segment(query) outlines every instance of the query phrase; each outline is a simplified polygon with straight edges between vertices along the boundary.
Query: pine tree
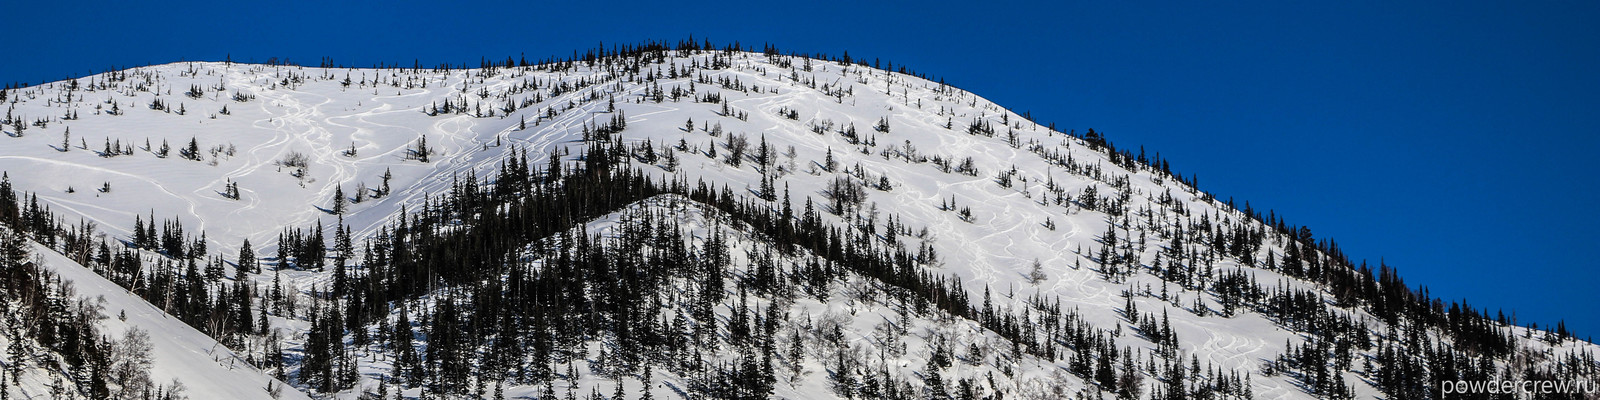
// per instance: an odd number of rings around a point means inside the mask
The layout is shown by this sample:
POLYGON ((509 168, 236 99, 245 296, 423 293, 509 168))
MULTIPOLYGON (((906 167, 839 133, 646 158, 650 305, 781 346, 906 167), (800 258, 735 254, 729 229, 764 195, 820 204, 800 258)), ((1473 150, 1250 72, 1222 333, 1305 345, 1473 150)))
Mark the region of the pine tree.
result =
POLYGON ((946 399, 950 397, 944 383, 940 369, 935 362, 931 361, 925 366, 924 377, 924 383, 927 389, 928 394, 926 398, 935 400, 946 399))
POLYGON ((182 152, 184 157, 189 159, 199 161, 201 158, 196 138, 192 137, 191 140, 187 146, 182 152))
POLYGON ((1096 360, 1095 373, 1094 377, 1101 390, 1113 392, 1117 392, 1118 380, 1113 365, 1116 349, 1108 346, 1099 352, 1100 356, 1096 360))
POLYGON ((390 169, 386 168, 384 175, 382 177, 382 182, 380 192, 382 196, 386 196, 390 194, 391 187, 390 186, 390 182, 392 178, 392 174, 390 169))
POLYGON ((764 171, 770 167, 772 162, 772 155, 773 151, 766 140, 765 135, 763 135, 757 149, 756 159, 759 165, 764 171))
POLYGON ((350 236, 341 216, 336 227, 335 250, 335 257, 334 264, 335 271, 333 292, 334 298, 346 298, 349 294, 349 280, 346 265, 348 259, 353 251, 353 247, 350 236))
POLYGON ((662 150, 663 166, 665 170, 671 172, 676 170, 679 164, 679 161, 675 151, 671 148, 666 148, 662 150))
POLYGON ((323 224, 319 221, 315 224, 315 228, 308 243, 303 244, 305 253, 305 257, 296 258, 297 263, 303 267, 321 271, 325 265, 326 245, 323 224))
POLYGON ((771 175, 763 172, 759 190, 759 195, 761 199, 768 201, 776 201, 776 191, 773 186, 773 179, 771 175))
POLYGON ((1119 382, 1118 383, 1117 398, 1120 400, 1132 400, 1141 398, 1143 390, 1143 377, 1138 367, 1136 367, 1131 349, 1125 347, 1123 352, 1121 372, 1118 375, 1119 382))
POLYGON ((345 197, 342 189, 342 185, 336 185, 336 189, 333 195, 331 209, 331 213, 338 215, 342 215, 345 211, 345 197))
POLYGON ((642 387, 640 400, 653 400, 653 396, 651 392, 651 385, 653 372, 652 367, 648 364, 646 364, 640 377, 642 387))
POLYGON ((148 247, 148 243, 149 239, 146 235, 145 225, 141 216, 136 214, 136 220, 134 225, 132 242, 135 247, 142 248, 148 247))
POLYGON ((421 360, 414 346, 415 336, 406 307, 401 306, 399 315, 394 324, 390 335, 391 341, 390 345, 397 353, 397 375, 402 376, 408 386, 417 386, 422 383, 424 377, 421 360))
MULTIPOLYGON (((220 256, 207 260, 205 268, 205 276, 208 281, 212 283, 220 282, 224 272, 224 265, 220 256)), ((202 252, 197 252, 196 254, 205 254, 202 252)))
POLYGON ((414 158, 421 162, 425 163, 429 162, 429 156, 432 150, 427 147, 426 135, 424 135, 419 137, 413 150, 414 158))
POLYGON ((280 264, 274 268, 273 286, 270 293, 271 302, 273 306, 273 313, 278 315, 283 316, 284 296, 282 289, 281 273, 282 261, 280 261, 280 264))

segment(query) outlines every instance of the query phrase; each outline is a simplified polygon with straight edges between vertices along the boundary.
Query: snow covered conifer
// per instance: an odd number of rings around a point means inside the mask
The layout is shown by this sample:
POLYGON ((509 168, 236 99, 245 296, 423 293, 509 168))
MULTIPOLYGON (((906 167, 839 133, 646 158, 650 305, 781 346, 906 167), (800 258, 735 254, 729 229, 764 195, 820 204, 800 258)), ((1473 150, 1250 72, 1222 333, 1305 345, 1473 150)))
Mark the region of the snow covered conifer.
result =
POLYGON ((330 209, 332 214, 341 215, 345 213, 345 197, 342 189, 342 185, 337 185, 331 201, 332 203, 330 209))

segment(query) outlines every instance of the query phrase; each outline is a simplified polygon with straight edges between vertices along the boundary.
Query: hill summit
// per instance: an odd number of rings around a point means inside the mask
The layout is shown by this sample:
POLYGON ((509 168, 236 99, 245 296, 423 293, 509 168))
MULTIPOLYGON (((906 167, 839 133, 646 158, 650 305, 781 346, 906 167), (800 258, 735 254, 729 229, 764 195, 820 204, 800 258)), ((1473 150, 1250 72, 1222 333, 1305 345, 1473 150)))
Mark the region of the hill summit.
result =
POLYGON ((1059 130, 950 85, 859 59, 723 49, 691 42, 598 49, 568 59, 487 61, 478 68, 345 67, 192 62, 134 68, 0 92, 7 108, 0 145, 0 221, 9 240, 6 321, 8 394, 44 398, 132 397, 134 388, 204 398, 335 396, 339 398, 1041 398, 1441 398, 1457 395, 1453 381, 1593 381, 1600 373, 1595 344, 1574 339, 1565 328, 1535 330, 1470 304, 1440 301, 1408 286, 1391 267, 1353 263, 1334 243, 1271 213, 1219 201, 1156 155, 1120 149, 1095 130, 1059 130), (154 348, 144 363, 126 361, 138 342, 154 348), (130 380, 96 378, 123 365, 130 380))

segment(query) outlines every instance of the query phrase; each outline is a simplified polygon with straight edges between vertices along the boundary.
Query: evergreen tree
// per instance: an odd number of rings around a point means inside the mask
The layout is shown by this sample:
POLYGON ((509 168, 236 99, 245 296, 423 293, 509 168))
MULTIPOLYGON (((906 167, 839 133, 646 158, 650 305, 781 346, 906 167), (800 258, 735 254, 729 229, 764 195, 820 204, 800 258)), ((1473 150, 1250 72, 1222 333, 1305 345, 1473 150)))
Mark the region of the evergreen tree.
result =
POLYGON ((429 162, 429 157, 432 152, 430 148, 427 146, 426 135, 422 135, 418 139, 412 152, 414 158, 419 161, 425 163, 429 162))
POLYGON ((349 278, 346 269, 346 264, 353 250, 353 245, 347 229, 344 225, 342 216, 340 216, 336 226, 335 241, 335 255, 334 264, 335 272, 334 279, 333 296, 336 298, 344 298, 350 295, 349 278))
POLYGON ((182 152, 183 156, 189 159, 199 161, 201 157, 196 138, 192 137, 191 140, 187 146, 182 152))
POLYGON ((390 192, 390 181, 392 177, 392 174, 389 168, 386 168, 384 175, 382 177, 382 182, 380 192, 382 196, 387 196, 390 192))
POLYGON ((342 215, 345 211, 345 197, 342 189, 342 185, 335 185, 335 191, 331 200, 331 213, 338 215, 342 215))
POLYGON ((425 375, 422 366, 422 362, 415 348, 415 336, 406 307, 400 306, 400 313, 393 326, 391 336, 391 346, 396 352, 398 375, 404 378, 406 385, 411 386, 418 386, 422 384, 425 375))
POLYGON ((931 360, 925 367, 924 374, 924 384, 926 388, 927 398, 937 400, 950 398, 948 390, 945 386, 940 368, 931 360))

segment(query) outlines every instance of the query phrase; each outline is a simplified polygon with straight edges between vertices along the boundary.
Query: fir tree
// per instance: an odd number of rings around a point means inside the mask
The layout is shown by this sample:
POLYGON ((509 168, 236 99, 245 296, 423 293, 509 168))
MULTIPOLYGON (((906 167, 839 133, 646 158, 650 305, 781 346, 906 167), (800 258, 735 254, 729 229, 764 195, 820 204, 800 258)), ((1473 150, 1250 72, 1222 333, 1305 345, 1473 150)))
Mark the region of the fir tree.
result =
POLYGON ((184 150, 182 150, 182 155, 186 158, 197 161, 201 160, 201 157, 196 138, 192 137, 190 142, 184 150))
POLYGON ((342 215, 345 211, 345 197, 342 189, 342 185, 335 185, 335 191, 331 200, 332 203, 330 208, 331 213, 337 215, 342 215))
POLYGON ((420 162, 427 163, 429 162, 429 157, 432 152, 427 144, 426 135, 424 135, 419 137, 415 144, 415 146, 412 150, 413 157, 420 162))
POLYGON ((392 178, 392 174, 390 169, 386 168, 384 175, 382 177, 381 189, 380 190, 381 196, 387 196, 391 192, 390 182, 392 178))

